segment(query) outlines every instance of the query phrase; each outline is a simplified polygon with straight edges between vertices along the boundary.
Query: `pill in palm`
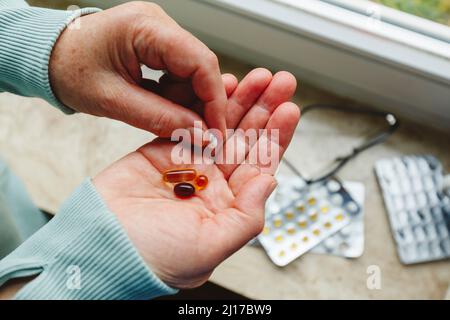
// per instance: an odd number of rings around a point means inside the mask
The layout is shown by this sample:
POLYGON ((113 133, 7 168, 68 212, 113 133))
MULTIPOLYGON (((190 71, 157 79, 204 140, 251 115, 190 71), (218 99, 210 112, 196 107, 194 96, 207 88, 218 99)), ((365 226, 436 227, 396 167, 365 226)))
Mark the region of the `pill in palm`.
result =
POLYGON ((195 193, 195 187, 191 184, 186 182, 182 182, 175 185, 174 190, 175 195, 180 198, 188 198, 192 197, 195 193))
POLYGON ((165 182, 174 183, 184 182, 188 181, 192 181, 197 178, 197 173, 195 169, 174 169, 176 170, 171 170, 165 171, 163 175, 163 179, 165 182))
POLYGON ((208 178, 204 175, 199 175, 195 180, 195 185, 199 191, 203 189, 208 185, 208 178))
POLYGON ((197 189, 199 191, 204 189, 208 184, 208 180, 207 176, 203 175, 197 175, 196 169, 186 168, 181 169, 174 169, 163 172, 163 181, 168 183, 175 184, 174 188, 174 192, 177 197, 183 199, 192 197, 195 193, 197 189))

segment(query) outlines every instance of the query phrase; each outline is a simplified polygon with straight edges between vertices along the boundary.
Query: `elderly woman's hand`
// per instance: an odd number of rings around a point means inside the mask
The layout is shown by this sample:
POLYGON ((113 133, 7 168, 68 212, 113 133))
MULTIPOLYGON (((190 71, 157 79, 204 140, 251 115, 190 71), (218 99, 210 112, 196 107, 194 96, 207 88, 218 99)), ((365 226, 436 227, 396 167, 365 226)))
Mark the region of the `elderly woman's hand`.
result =
POLYGON ((195 121, 202 121, 204 127, 215 128, 224 132, 226 125, 225 120, 226 95, 216 55, 191 34, 184 30, 157 5, 146 2, 131 2, 99 13, 84 16, 74 25, 65 30, 56 44, 50 60, 50 76, 52 88, 59 100, 76 111, 120 120, 163 137, 169 137, 174 129, 181 128, 191 128, 195 121), (159 84, 142 78, 141 65, 145 65, 153 69, 164 70, 168 73, 159 84), (193 100, 198 97, 202 102, 203 109, 194 111, 181 105, 179 100, 193 100), (163 94, 170 90, 172 94, 163 94))
POLYGON ((300 114, 298 106, 289 101, 295 90, 296 82, 293 76, 286 72, 280 72, 273 76, 265 69, 255 69, 236 87, 226 86, 230 97, 227 104, 227 124, 230 129, 240 129, 225 143, 223 151, 235 161, 225 164, 192 162, 196 164, 185 163, 183 167, 195 168, 199 174, 205 174, 209 179, 208 186, 189 199, 181 200, 176 197, 173 191, 161 178, 165 170, 176 168, 171 155, 176 144, 167 139, 159 138, 123 158, 94 178, 94 184, 111 211, 116 214, 128 235, 147 264, 168 285, 178 288, 191 288, 201 284, 207 280, 216 266, 244 245, 261 231, 264 223, 264 207, 267 199, 277 184, 273 176, 279 160, 288 146, 294 133, 300 114), (247 142, 237 132, 251 130, 259 134, 262 129, 279 132, 277 140, 260 138, 256 143, 242 148, 247 142), (270 156, 273 164, 245 161, 255 149, 277 151, 270 156), (238 140, 236 144, 228 142, 238 140))

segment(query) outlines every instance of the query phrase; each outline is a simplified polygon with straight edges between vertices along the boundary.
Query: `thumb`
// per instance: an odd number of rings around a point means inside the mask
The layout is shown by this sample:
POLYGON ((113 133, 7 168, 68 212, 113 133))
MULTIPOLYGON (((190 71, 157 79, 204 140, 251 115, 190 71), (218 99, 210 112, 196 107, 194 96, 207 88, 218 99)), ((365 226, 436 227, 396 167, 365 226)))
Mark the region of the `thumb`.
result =
POLYGON ((215 222, 211 224, 213 228, 210 232, 216 235, 208 241, 208 249, 217 254, 217 261, 222 261, 238 250, 261 232, 264 225, 264 209, 266 201, 276 186, 276 180, 272 175, 262 174, 251 179, 244 184, 236 196, 235 201, 234 210, 229 210, 215 215, 215 222))
POLYGON ((117 108, 112 108, 114 114, 108 115, 117 120, 123 121, 133 126, 150 132, 160 137, 166 138, 170 137, 173 131, 180 128, 193 128, 196 121, 201 122, 203 130, 207 129, 206 125, 199 115, 193 111, 188 109, 165 98, 144 89, 134 84, 124 84, 122 90, 118 91, 123 93, 116 94, 113 102, 117 108))
POLYGON ((251 179, 243 185, 236 196, 235 203, 235 207, 239 210, 250 216, 249 237, 252 237, 260 233, 264 225, 264 221, 265 203, 277 185, 277 181, 272 175, 266 174, 261 174, 251 179))

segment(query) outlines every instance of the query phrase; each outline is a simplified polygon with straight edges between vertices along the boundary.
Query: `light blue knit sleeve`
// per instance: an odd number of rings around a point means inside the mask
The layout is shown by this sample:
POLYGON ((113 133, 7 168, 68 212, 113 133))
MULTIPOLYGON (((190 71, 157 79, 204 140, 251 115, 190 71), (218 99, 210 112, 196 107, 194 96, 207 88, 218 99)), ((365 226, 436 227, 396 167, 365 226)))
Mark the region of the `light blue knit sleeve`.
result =
POLYGON ((0 286, 12 278, 39 275, 17 293, 16 299, 149 299, 178 292, 163 283, 146 265, 134 247, 116 218, 109 210, 97 192, 91 181, 87 179, 69 198, 55 217, 20 246, 0 262, 0 286))
POLYGON ((85 8, 80 10, 70 11, 55 10, 33 7, 29 7, 24 0, 0 0, 0 91, 6 91, 24 96, 42 98, 51 104, 57 107, 67 114, 74 113, 74 111, 61 103, 55 96, 50 85, 49 74, 49 62, 52 50, 59 36, 70 23, 80 16, 100 11, 100 9, 92 8, 85 8))

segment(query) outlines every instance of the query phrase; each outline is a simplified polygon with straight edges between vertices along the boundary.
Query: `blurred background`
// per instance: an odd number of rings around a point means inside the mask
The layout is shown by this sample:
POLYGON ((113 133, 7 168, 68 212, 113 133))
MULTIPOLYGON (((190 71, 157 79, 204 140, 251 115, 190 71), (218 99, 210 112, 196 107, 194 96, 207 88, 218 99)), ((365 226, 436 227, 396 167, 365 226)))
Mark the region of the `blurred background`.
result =
MULTIPOLYGON (((442 299, 447 296, 450 282, 450 264, 448 258, 414 264, 402 263, 398 249, 398 238, 374 171, 379 160, 422 154, 433 155, 441 164, 442 176, 450 172, 450 0, 245 0, 156 0, 175 20, 202 40, 219 55, 222 71, 234 73, 240 80, 254 67, 264 66, 273 71, 288 70, 296 76, 299 82, 298 92, 293 100, 302 107, 318 103, 352 107, 364 110, 368 107, 396 114, 402 125, 387 141, 365 152, 346 164, 337 176, 344 183, 357 182, 363 191, 358 203, 364 211, 363 252, 355 258, 309 252, 282 268, 275 266, 259 245, 246 246, 218 267, 204 291, 191 297, 245 297, 257 299, 340 299, 348 298, 371 299, 442 299), (373 267, 380 271, 381 287, 371 287, 368 283, 373 267), (230 290, 218 293, 217 286, 230 290)), ((56 212, 58 207, 85 176, 91 176, 125 154, 152 139, 152 135, 111 120, 94 118, 84 115, 65 116, 42 101, 3 94, 0 98, 0 151, 14 170, 25 182, 35 202, 48 212, 56 212)), ((368 138, 384 130, 387 121, 364 114, 352 114, 329 110, 304 114, 286 158, 303 173, 319 172, 337 157, 348 154, 368 138)), ((28 0, 31 5, 63 9, 75 5, 107 8, 125 1, 48 1, 28 0)), ((450 225, 435 226, 442 238, 441 248, 445 251, 450 225)), ((292 178, 292 172, 283 165, 279 173, 292 178)))
MULTIPOLYGON (((277 70, 288 69, 300 79, 317 87, 344 97, 348 97, 366 104, 384 108, 433 127, 450 131, 449 93, 450 79, 450 26, 450 0, 378 0, 374 1, 358 0, 250 0, 246 1, 228 0, 156 0, 177 21, 217 51, 253 65, 263 65, 277 70)), ((57 5, 51 1, 31 1, 36 4, 64 8, 70 5, 109 7, 125 1, 84 1, 58 1, 57 5)))
POLYGON ((412 1, 402 0, 374 0, 377 2, 396 9, 415 15, 441 23, 445 25, 450 25, 450 0, 416 0, 412 1))
MULTIPOLYGON (((450 0, 371 0, 373 1, 401 11, 405 12, 438 22, 443 24, 450 25, 450 0)), ((70 5, 81 5, 83 1, 62 1, 40 0, 31 0, 30 3, 37 6, 60 8, 66 8, 70 5)))

